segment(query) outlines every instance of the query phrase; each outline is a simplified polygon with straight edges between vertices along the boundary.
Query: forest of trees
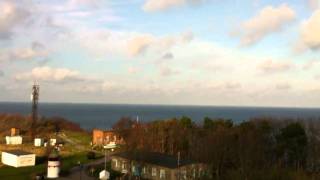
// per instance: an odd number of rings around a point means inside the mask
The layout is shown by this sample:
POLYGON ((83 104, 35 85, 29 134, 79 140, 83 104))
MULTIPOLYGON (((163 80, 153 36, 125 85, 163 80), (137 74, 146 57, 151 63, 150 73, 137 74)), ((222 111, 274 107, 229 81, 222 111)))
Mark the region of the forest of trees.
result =
POLYGON ((319 137, 320 131, 320 121, 315 119, 304 120, 292 119, 260 118, 253 119, 239 123, 235 123, 231 120, 205 118, 201 124, 197 124, 187 117, 183 117, 179 119, 162 120, 145 123, 135 121, 129 118, 122 118, 112 127, 126 140, 126 147, 128 151, 147 151, 158 152, 173 155, 177 155, 179 151, 183 157, 207 164, 208 166, 208 173, 202 178, 221 180, 227 179, 238 180, 262 180, 277 179, 282 180, 294 179, 298 180, 309 179, 320 179, 320 141, 319 137))
MULTIPOLYGON (((44 117, 40 117, 40 119, 36 122, 35 127, 35 132, 39 135, 47 134, 57 132, 62 130, 79 131, 84 131, 80 126, 79 124, 73 122, 60 117, 49 117, 51 118, 44 117)), ((10 128, 15 127, 15 128, 19 128, 22 135, 26 135, 29 130, 30 130, 32 121, 30 116, 25 116, 18 114, 8 114, 2 113, 4 114, 0 114, 0 135, 6 135, 10 134, 10 128)))

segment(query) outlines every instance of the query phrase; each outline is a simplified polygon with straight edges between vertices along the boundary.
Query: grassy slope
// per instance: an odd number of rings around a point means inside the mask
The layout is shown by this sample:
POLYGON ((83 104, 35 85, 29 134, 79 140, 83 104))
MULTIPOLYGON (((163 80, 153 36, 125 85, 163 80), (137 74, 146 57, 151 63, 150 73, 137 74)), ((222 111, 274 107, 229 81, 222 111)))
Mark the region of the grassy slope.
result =
MULTIPOLYGON (((90 161, 86 158, 87 149, 90 149, 90 144, 91 138, 90 134, 83 132, 79 132, 65 131, 63 136, 67 138, 75 144, 70 143, 66 142, 65 146, 62 149, 61 156, 62 154, 62 172, 65 173, 73 167, 77 165, 79 160, 82 164, 90 161)), ((0 166, 0 179, 20 180, 31 179, 32 175, 39 173, 46 173, 46 159, 41 163, 37 163, 37 165, 32 167, 25 167, 17 168, 6 166, 0 166)), ((25 145, 15 146, 0 145, 0 151, 11 149, 22 149, 29 152, 33 152, 37 154, 37 162, 44 154, 45 148, 36 148, 31 144, 23 144, 25 145)))

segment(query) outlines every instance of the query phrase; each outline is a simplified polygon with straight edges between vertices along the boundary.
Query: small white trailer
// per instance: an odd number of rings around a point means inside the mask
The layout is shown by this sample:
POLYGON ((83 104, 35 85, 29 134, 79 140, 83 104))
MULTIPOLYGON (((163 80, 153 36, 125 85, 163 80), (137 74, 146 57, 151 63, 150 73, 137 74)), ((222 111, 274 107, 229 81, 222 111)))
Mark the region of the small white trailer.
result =
POLYGON ((20 136, 7 136, 5 137, 6 141, 6 144, 9 145, 17 145, 22 144, 22 139, 24 139, 20 136))
POLYGON ((18 167, 33 166, 35 165, 36 155, 32 153, 24 152, 26 151, 16 150, 12 150, 8 151, 3 151, 2 154, 1 159, 2 163, 9 166, 18 167))

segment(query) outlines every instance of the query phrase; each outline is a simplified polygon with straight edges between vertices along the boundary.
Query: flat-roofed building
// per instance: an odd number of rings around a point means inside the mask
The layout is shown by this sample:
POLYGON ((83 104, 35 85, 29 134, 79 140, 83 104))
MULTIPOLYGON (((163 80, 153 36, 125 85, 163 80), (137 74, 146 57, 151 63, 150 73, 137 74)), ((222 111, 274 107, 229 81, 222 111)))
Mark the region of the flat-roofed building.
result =
POLYGON ((6 144, 9 145, 17 145, 22 144, 23 140, 22 136, 7 136, 5 137, 6 141, 6 144))
POLYGON ((36 156, 35 154, 19 150, 12 150, 8 151, 3 151, 1 156, 1 160, 3 164, 10 166, 17 167, 34 166, 36 161, 36 156))
POLYGON ((164 180, 174 180, 178 179, 182 180, 197 179, 201 179, 205 171, 205 164, 195 162, 190 160, 178 160, 178 157, 159 153, 151 152, 136 152, 134 153, 124 152, 116 154, 111 157, 111 168, 116 171, 126 174, 130 172, 132 176, 142 177, 143 179, 164 180), (180 162, 178 166, 178 161, 180 162))

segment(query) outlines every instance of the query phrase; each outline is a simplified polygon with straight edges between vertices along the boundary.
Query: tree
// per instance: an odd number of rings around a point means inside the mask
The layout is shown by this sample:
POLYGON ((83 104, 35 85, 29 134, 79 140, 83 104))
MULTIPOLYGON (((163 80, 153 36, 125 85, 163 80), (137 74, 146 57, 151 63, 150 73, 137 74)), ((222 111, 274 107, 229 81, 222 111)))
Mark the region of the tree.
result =
POLYGON ((277 137, 277 143, 278 153, 283 159, 286 165, 292 165, 298 168, 305 162, 307 153, 307 148, 306 148, 308 140, 307 139, 306 133, 303 126, 299 123, 298 122, 294 122, 289 124, 285 127, 280 130, 280 134, 277 137))

